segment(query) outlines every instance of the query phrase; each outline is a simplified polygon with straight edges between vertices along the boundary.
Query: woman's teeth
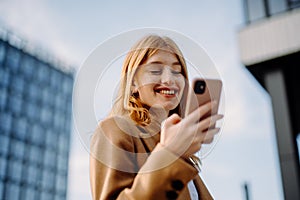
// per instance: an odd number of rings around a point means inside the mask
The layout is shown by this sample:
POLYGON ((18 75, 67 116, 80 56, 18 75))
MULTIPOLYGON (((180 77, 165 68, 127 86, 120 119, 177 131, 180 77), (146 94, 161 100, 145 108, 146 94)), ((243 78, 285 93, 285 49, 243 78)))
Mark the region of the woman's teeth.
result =
POLYGON ((175 91, 173 90, 162 90, 158 93, 169 95, 174 95, 175 93, 175 91))

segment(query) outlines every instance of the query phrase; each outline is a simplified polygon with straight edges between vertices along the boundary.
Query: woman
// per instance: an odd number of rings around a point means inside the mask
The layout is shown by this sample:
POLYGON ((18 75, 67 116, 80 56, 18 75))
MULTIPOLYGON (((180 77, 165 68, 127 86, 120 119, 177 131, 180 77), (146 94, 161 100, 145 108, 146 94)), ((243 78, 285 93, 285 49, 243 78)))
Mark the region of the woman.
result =
POLYGON ((148 35, 136 43, 128 53, 123 66, 120 89, 110 116, 101 122, 97 128, 91 140, 90 175, 93 200, 106 199, 193 199, 213 199, 199 176, 199 170, 193 154, 200 150, 201 144, 211 142, 215 134, 219 132, 219 128, 209 129, 210 125, 221 119, 222 115, 215 115, 210 118, 200 120, 201 116, 210 111, 215 104, 211 102, 201 106, 185 117, 183 116, 188 88, 188 80, 186 63, 181 52, 175 43, 170 38, 153 35, 148 35))

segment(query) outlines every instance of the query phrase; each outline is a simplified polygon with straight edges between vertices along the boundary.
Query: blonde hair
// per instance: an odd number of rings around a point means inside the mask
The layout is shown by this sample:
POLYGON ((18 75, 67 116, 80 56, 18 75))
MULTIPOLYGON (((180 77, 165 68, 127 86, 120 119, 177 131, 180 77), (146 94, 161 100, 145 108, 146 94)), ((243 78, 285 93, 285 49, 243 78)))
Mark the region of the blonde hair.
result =
POLYGON ((185 105, 181 103, 186 102, 186 93, 188 86, 188 79, 186 63, 180 50, 173 40, 168 37, 164 36, 163 37, 156 35, 147 35, 140 40, 131 48, 126 57, 122 68, 120 88, 112 109, 111 115, 124 115, 128 114, 133 121, 140 125, 146 126, 146 125, 150 124, 151 120, 148 107, 142 103, 137 95, 133 94, 132 89, 133 78, 139 66, 145 62, 149 58, 159 50, 165 50, 175 54, 179 62, 182 67, 182 73, 186 80, 184 92, 181 101, 177 107, 168 114, 176 113, 181 116, 184 112, 180 105, 185 105))

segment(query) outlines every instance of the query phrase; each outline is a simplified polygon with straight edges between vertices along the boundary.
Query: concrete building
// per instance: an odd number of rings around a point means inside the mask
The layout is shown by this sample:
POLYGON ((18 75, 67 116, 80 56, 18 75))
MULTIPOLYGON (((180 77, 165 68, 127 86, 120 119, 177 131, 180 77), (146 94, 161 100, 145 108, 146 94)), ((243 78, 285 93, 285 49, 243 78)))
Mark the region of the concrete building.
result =
POLYGON ((276 131, 276 135, 278 150, 278 159, 280 163, 280 169, 282 181, 284 197, 287 200, 291 200, 300 199, 299 143, 300 131, 300 80, 298 71, 300 66, 300 0, 244 0, 246 25, 240 29, 238 34, 240 49, 241 61, 267 91, 270 95, 272 102, 276 131))

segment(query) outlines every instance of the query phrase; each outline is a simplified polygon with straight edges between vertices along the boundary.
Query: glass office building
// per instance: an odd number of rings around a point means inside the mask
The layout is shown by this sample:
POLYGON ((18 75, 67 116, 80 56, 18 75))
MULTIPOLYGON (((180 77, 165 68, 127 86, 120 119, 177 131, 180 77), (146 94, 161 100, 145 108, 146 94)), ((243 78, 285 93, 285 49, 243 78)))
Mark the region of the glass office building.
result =
POLYGON ((25 50, 12 44, 8 39, 0 38, 0 200, 15 200, 19 199, 26 200, 55 200, 66 199, 67 187, 68 163, 71 126, 71 107, 73 79, 73 74, 39 58, 35 55, 29 53, 25 50))

